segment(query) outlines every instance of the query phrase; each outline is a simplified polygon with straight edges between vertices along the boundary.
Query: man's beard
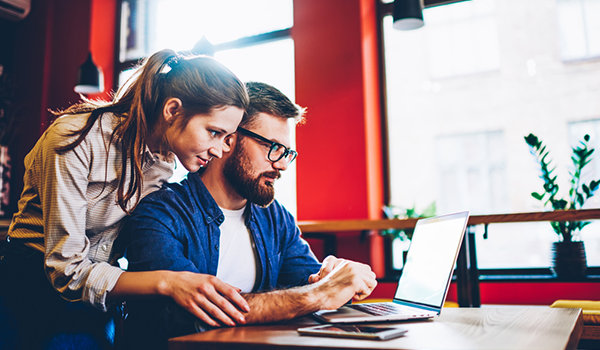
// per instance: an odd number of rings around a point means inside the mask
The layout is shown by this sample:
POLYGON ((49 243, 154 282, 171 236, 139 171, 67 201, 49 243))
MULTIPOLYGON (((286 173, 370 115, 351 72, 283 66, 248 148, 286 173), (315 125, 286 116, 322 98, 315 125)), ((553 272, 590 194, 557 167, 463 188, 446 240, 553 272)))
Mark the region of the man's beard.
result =
POLYGON ((241 145, 237 145, 230 156, 225 163, 223 171, 225 177, 239 195, 246 199, 250 202, 258 205, 262 207, 266 207, 274 200, 274 192, 273 183, 269 182, 264 183, 264 176, 278 179, 280 176, 280 171, 275 171, 265 172, 254 178, 249 175, 252 171, 252 167, 248 158, 243 151, 241 145), (261 179, 263 183, 261 185, 261 179))

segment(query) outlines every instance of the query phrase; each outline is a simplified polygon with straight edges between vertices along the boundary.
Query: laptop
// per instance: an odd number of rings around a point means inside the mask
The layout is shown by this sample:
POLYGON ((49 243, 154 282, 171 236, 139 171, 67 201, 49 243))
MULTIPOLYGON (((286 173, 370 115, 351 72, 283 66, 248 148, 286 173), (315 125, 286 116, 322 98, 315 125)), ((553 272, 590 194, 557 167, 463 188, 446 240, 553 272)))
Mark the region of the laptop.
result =
POLYGON ((464 235, 470 212, 460 212, 453 214, 418 220, 413 235, 402 274, 399 280, 393 302, 370 303, 346 305, 336 310, 322 310, 312 314, 320 320, 329 323, 351 323, 392 321, 433 318, 439 315, 445 301, 458 255, 464 235))

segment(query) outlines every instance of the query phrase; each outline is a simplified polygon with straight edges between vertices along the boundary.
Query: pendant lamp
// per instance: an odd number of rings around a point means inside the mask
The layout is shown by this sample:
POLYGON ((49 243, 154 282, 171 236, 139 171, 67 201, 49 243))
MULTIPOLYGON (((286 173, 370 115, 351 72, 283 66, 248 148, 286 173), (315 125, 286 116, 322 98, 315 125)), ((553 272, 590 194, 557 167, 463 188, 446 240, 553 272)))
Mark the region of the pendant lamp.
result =
POLYGON ((393 4, 393 17, 394 21, 393 28, 400 30, 411 30, 419 28, 424 25, 423 16, 423 0, 395 0, 393 4))
POLYGON ((213 44, 203 35, 199 41, 195 44, 191 51, 193 54, 200 55, 207 55, 213 57, 214 57, 216 51, 215 48, 214 44, 213 44))
POLYGON ((102 70, 94 64, 91 52, 90 52, 85 62, 80 66, 77 77, 76 85, 74 89, 75 92, 83 94, 92 94, 99 93, 103 92, 104 88, 104 83, 102 70))

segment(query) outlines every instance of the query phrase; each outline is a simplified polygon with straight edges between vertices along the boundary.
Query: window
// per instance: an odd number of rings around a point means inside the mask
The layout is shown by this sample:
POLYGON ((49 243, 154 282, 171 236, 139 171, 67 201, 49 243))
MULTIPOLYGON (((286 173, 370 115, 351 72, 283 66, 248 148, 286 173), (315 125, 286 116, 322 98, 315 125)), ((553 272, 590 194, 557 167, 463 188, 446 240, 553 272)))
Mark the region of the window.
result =
MULTIPOLYGON (((480 0, 460 2, 424 9, 425 27, 411 31, 393 30, 391 16, 383 17, 383 36, 386 82, 388 145, 390 176, 390 204, 404 208, 416 208, 418 213, 435 201, 438 215, 465 209, 479 215, 539 211, 544 210, 542 203, 530 196, 532 192, 539 191, 542 185, 535 162, 523 137, 532 132, 541 138, 551 151, 563 195, 567 195, 571 148, 585 133, 590 134, 597 149, 594 157, 600 157, 600 110, 597 103, 600 93, 600 61, 599 56, 600 0, 553 0, 508 2, 501 0, 480 0)), ((489 225, 487 239, 483 239, 483 227, 476 227, 478 262, 481 269, 548 268, 551 264, 551 244, 558 239, 547 222, 520 224, 497 224, 489 225)), ((588 266, 600 266, 600 258, 590 253, 600 248, 599 222, 594 222, 581 232, 588 254, 588 266)), ((588 179, 600 179, 600 158, 589 165, 588 179)), ((600 208, 600 195, 588 201, 587 207, 600 208)), ((395 243, 399 250, 406 244, 395 243)))
POLYGON ((495 14, 495 1, 471 1, 457 3, 450 7, 434 7, 428 10, 425 19, 428 27, 424 38, 426 42, 425 51, 426 49, 431 77, 436 79, 453 76, 494 70, 499 68, 499 47, 495 14))
POLYGON ((576 60, 588 59, 596 57, 600 57, 600 24, 598 21, 598 13, 600 13, 600 0, 557 0, 558 29, 560 37, 561 53, 563 60, 567 61, 576 60))
POLYGON ((470 134, 452 135, 443 135, 436 138, 436 149, 437 177, 439 181, 437 197, 440 201, 436 208, 442 213, 458 212, 462 208, 468 208, 473 213, 499 213, 508 211, 508 205, 506 165, 506 156, 503 131, 497 132, 483 132, 470 134))
MULTIPOLYGON (((121 71, 119 82, 121 86, 133 72, 132 68, 138 60, 164 48, 168 48, 178 51, 191 51, 201 40, 208 40, 214 46, 216 59, 220 61, 233 71, 244 81, 259 81, 274 85, 294 101, 294 45, 289 33, 293 23, 293 0, 234 0, 222 1, 200 0, 122 0, 122 6, 120 51, 121 71)), ((296 213, 296 170, 294 161, 276 185, 276 198, 292 213, 296 213)), ((172 180, 177 182, 188 173, 183 166, 179 165, 172 180)))
POLYGON ((214 45, 232 42, 238 39, 291 28, 293 24, 293 2, 289 0, 253 0, 249 1, 237 0, 218 1, 210 0, 123 0, 122 4, 121 47, 120 53, 121 61, 133 60, 145 57, 156 51, 167 48, 179 51, 190 50, 204 36, 214 45))

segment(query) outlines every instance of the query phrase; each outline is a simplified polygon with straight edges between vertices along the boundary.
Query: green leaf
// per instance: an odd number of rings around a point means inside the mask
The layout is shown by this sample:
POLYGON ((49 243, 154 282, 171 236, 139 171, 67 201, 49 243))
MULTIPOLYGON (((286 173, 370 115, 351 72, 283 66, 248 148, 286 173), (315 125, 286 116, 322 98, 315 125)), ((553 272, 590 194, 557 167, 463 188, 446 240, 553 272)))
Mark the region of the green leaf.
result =
POLYGON ((580 230, 586 226, 592 223, 590 222, 579 222, 581 223, 579 229, 580 230))
POLYGON ((587 158, 591 156, 591 155, 594 151, 594 149, 590 149, 586 154, 585 152, 585 158, 587 158))
POLYGON ((434 200, 429 206, 425 208, 421 216, 424 217, 431 217, 436 215, 436 203, 434 200))
POLYGON ((544 196, 544 194, 540 194, 536 192, 533 192, 531 193, 532 197, 533 197, 538 200, 542 200, 544 196))
POLYGON ((552 222, 550 223, 552 227, 556 234, 560 235, 558 236, 561 237, 562 235, 562 231, 561 233, 560 227, 558 222, 552 222))
POLYGON ((559 200, 558 200, 554 203, 555 205, 555 210, 561 210, 565 209, 568 203, 566 200, 562 199, 559 200))
POLYGON ((584 199, 583 195, 579 193, 577 193, 577 201, 581 207, 582 206, 583 206, 585 200, 584 199))
POLYGON ((538 138, 534 135, 531 132, 529 135, 524 138, 527 144, 533 147, 538 143, 538 138))
MULTIPOLYGON (((587 185, 583 184, 582 187, 583 192, 585 193, 587 197, 590 197, 590 190, 587 185)), ((572 196, 572 193, 571 194, 572 196)))
POLYGON ((587 142, 589 142, 590 138, 589 134, 585 134, 587 135, 584 135, 584 140, 587 142))

